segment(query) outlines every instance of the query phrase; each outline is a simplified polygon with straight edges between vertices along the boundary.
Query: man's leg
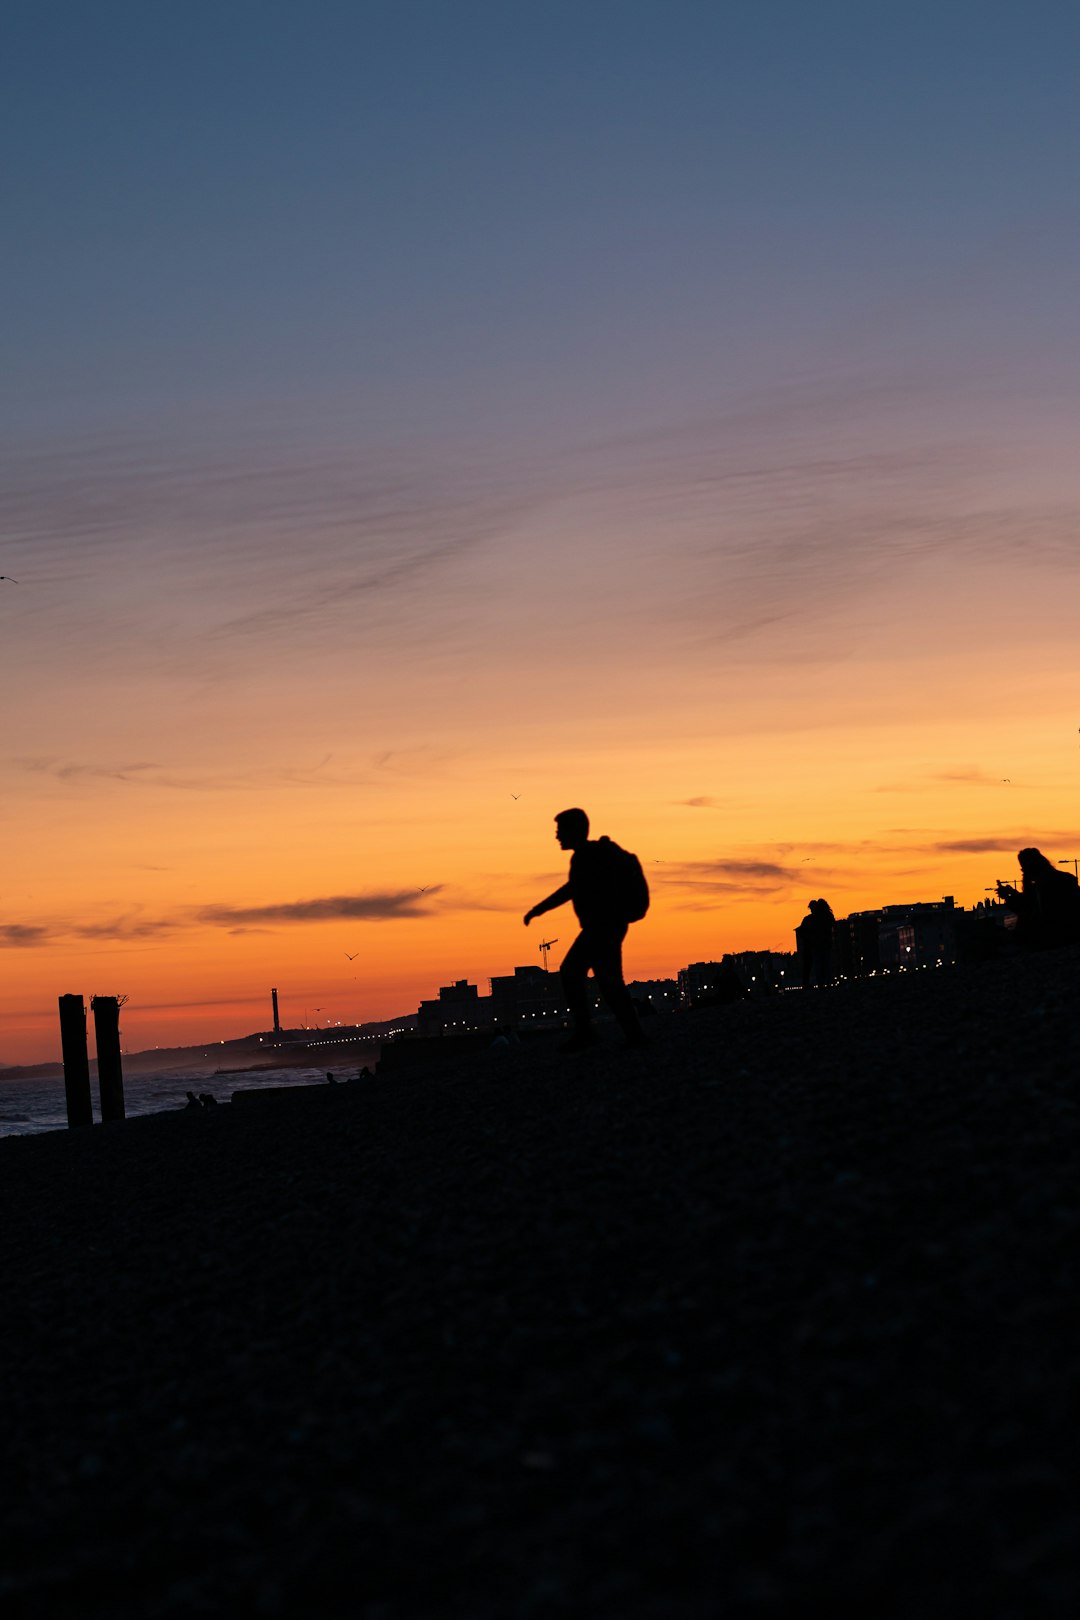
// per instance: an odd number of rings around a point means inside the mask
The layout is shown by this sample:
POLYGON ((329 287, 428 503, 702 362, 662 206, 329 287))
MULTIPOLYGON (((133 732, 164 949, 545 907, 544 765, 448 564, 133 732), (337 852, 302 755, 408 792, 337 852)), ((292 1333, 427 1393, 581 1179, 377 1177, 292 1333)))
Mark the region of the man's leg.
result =
POLYGON ((570 948, 560 966, 560 976, 570 1013, 573 1030, 572 1041, 587 1045, 592 1039, 590 999, 587 986, 587 976, 592 963, 589 945, 584 933, 580 933, 570 948))
POLYGON ((624 982, 622 964, 622 944, 627 930, 625 926, 591 936, 589 955, 598 986, 608 1006, 621 1027, 628 1045, 646 1045, 646 1038, 641 1028, 635 1007, 624 982))

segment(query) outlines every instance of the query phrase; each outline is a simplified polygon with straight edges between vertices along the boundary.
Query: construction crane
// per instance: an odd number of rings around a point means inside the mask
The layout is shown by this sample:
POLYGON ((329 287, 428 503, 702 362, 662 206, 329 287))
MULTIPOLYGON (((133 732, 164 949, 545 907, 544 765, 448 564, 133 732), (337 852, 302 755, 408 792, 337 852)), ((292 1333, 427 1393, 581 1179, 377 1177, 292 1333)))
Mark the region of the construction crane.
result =
POLYGON ((541 941, 539 945, 539 949, 543 957, 544 971, 549 971, 548 964, 548 954, 553 945, 559 942, 557 938, 546 941, 541 941))

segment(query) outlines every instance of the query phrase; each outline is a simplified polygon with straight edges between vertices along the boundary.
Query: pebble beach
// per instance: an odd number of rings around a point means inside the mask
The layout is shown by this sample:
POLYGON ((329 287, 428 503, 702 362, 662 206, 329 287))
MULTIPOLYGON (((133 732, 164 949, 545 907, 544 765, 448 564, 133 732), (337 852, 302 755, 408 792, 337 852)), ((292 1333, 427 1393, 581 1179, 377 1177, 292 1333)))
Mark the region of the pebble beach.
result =
POLYGON ((69 1132, 0 1139, 4 1471, 0 1603, 8 1616, 348 1615, 356 1620, 679 1619, 853 1609, 868 1618, 1075 1615, 1080 1605, 1080 1509, 1075 1462, 1080 1331, 1072 1318, 1080 1271, 1080 950, 878 979, 652 1020, 649 1049, 625 1053, 613 1038, 570 1058, 541 1041, 456 1057, 361 1084, 317 1087, 69 1132))

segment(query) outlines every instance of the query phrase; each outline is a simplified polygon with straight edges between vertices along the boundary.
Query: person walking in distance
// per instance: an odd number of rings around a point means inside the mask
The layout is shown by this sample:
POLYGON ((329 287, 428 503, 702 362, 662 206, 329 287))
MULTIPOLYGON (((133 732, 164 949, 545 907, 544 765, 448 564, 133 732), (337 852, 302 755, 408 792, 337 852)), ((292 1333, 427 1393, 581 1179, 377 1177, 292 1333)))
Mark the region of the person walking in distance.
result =
POLYGON ((560 1050, 581 1051, 594 1043, 587 978, 591 968, 601 994, 621 1027, 629 1047, 648 1044, 623 978, 622 945, 630 923, 644 916, 648 906, 648 887, 638 859, 606 837, 590 841, 588 815, 577 807, 555 816, 556 838, 561 848, 572 851, 567 882, 527 912, 523 919, 526 926, 535 918, 571 901, 581 929, 561 964, 560 975, 572 1018, 572 1033, 560 1050))

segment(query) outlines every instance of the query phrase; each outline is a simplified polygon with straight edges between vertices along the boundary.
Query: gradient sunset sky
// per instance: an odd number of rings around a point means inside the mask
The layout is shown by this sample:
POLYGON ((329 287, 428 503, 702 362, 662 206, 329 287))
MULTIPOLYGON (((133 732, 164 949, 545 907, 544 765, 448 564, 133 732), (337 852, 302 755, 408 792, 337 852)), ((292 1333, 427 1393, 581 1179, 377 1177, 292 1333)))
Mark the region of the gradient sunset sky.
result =
POLYGON ((481 984, 574 934, 568 911, 525 930, 520 917, 565 874, 551 817, 574 803, 645 862, 655 904, 626 947, 627 976, 660 976, 731 949, 790 945, 809 897, 828 896, 836 912, 951 894, 972 905, 1030 842, 1058 861, 1078 858, 1080 517, 1080 8, 1070 4, 559 0, 338 0, 7 0, 0 61, 3 148, 0 575, 1 758, 0 1064, 56 1058, 58 994, 122 994, 128 1048, 225 1038, 268 1026, 271 984, 289 1024, 390 1017, 458 977, 481 984))

